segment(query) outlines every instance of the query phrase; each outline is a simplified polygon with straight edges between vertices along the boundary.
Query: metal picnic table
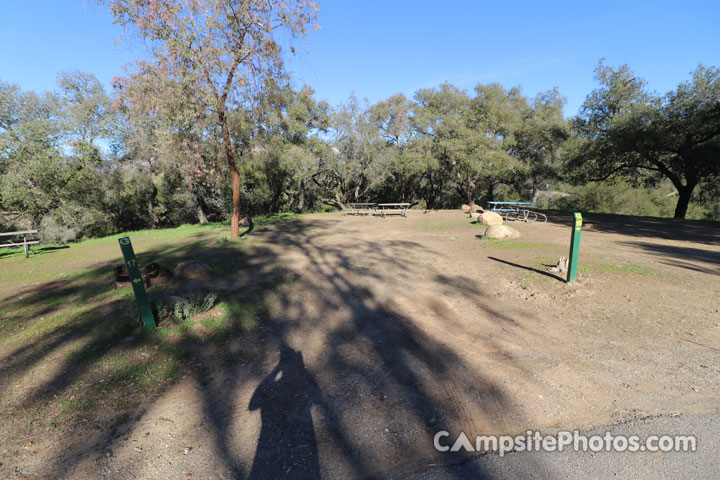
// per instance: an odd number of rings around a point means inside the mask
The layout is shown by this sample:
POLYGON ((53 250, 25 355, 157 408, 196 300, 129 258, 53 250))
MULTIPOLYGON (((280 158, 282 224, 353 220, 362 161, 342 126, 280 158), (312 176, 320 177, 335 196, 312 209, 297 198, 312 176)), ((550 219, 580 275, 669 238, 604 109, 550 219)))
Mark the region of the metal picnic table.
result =
POLYGON ((383 218, 388 215, 400 215, 407 218, 407 212, 411 204, 409 203, 382 203, 377 205, 380 211, 375 214, 382 216, 383 218))
POLYGON ((545 223, 547 220, 547 215, 530 210, 532 208, 536 206, 535 202, 494 202, 488 202, 491 206, 491 210, 498 213, 505 218, 506 221, 521 221, 529 223, 536 222, 545 223))

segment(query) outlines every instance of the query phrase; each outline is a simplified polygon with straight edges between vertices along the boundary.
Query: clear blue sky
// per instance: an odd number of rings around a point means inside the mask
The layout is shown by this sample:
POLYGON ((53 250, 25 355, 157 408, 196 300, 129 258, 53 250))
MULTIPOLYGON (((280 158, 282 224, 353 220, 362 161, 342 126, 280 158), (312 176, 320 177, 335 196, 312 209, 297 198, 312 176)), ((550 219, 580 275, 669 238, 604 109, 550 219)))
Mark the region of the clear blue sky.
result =
MULTIPOLYGON (((628 63, 635 73, 649 82, 650 88, 664 93, 686 79, 699 63, 720 66, 720 4, 717 0, 568 2, 544 1, 495 2, 463 0, 429 1, 417 0, 320 0, 320 30, 310 36, 291 65, 298 85, 304 82, 315 88, 318 97, 337 104, 353 92, 374 102, 401 91, 409 96, 416 90, 448 81, 469 91, 478 83, 498 82, 507 87, 521 85, 524 93, 530 96, 556 86, 568 99, 565 115, 574 115, 587 94, 594 88, 593 69, 602 56, 610 66, 628 63)), ((56 75, 65 69, 91 72, 107 85, 113 76, 122 74, 121 65, 143 54, 139 43, 115 45, 122 32, 103 8, 88 0, 0 0, 0 79, 34 90, 54 89, 56 75)))

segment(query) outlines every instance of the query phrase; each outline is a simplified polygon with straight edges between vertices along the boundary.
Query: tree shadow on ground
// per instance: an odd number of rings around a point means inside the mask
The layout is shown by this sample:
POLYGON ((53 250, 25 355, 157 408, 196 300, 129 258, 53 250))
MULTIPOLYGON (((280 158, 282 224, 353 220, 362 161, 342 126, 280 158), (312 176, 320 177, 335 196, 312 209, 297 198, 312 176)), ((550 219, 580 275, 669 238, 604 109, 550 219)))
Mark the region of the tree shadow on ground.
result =
MULTIPOLYGON (((47 254, 58 250, 70 248, 68 245, 49 245, 45 246, 29 246, 29 256, 35 256, 47 254)), ((14 248, 6 248, 0 245, 0 259, 8 257, 24 256, 24 251, 22 247, 14 248)))
POLYGON ((720 252, 693 247, 657 244, 637 241, 639 242, 621 242, 622 245, 639 248, 662 258, 661 263, 671 266, 677 267, 708 274, 720 275, 720 252))
MULTIPOLYGON (((680 220, 605 214, 588 213, 583 215, 584 224, 594 231, 634 237, 646 237, 667 240, 675 240, 701 243, 711 245, 720 245, 720 223, 708 221, 680 220)), ((570 227, 574 225, 575 220, 572 213, 546 212, 548 219, 548 223, 570 227)))
MULTIPOLYGON (((122 392, 122 401, 113 406, 121 419, 108 422, 88 412, 78 415, 68 429, 55 432, 55 450, 39 476, 56 478, 71 475, 82 458, 98 454, 98 468, 113 461, 110 453, 123 441, 121 432, 133 431, 149 401, 146 395, 161 396, 180 374, 193 381, 202 392, 202 408, 214 441, 215 453, 233 478, 313 478, 341 476, 360 478, 399 476, 422 470, 430 463, 462 464, 473 455, 463 451, 439 453, 432 450, 433 434, 444 429, 456 435, 461 428, 476 428, 475 420, 498 421, 519 414, 502 389, 468 364, 454 350, 425 330, 372 287, 380 283, 397 290, 414 281, 407 258, 425 247, 412 241, 379 239, 355 244, 349 252, 347 245, 327 240, 333 234, 354 232, 333 220, 295 219, 254 235, 264 242, 243 247, 215 245, 204 239, 176 247, 138 252, 140 263, 157 262, 170 266, 189 259, 209 262, 228 276, 220 282, 232 315, 204 337, 183 329, 172 335, 145 332, 138 327, 131 296, 105 301, 112 281, 106 267, 89 270, 76 280, 28 293, 13 301, 12 308, 28 312, 19 323, 23 331, 37 330, 31 343, 20 343, 1 359, 0 381, 5 389, 51 356, 73 348, 17 405, 32 411, 60 396, 90 402, 122 392), (233 423, 259 411, 262 423, 257 446, 253 457, 242 455, 233 423), (69 302, 85 306, 71 321, 42 329, 36 311, 56 315, 69 302), (149 382, 145 377, 159 357, 173 362, 175 370, 149 382), (279 257, 290 251, 304 263, 291 269, 279 257), (298 342, 320 336, 323 340, 299 349, 298 342), (247 389, 255 391, 248 405, 238 400, 247 389), (103 363, 117 357, 128 359, 114 367, 103 363), (108 278, 108 286, 98 286, 97 278, 108 278), (278 275, 278 270, 291 270, 294 275, 278 275)), ((463 478, 490 478, 480 467, 468 466, 463 478)), ((476 285, 465 284, 470 295, 487 296, 476 285)), ((124 465, 124 476, 142 475, 131 466, 124 465)), ((489 342, 477 348, 503 349, 489 342)), ((502 320, 503 316, 488 309, 487 313, 502 320)), ((468 436, 481 435, 483 431, 468 431, 468 436)))

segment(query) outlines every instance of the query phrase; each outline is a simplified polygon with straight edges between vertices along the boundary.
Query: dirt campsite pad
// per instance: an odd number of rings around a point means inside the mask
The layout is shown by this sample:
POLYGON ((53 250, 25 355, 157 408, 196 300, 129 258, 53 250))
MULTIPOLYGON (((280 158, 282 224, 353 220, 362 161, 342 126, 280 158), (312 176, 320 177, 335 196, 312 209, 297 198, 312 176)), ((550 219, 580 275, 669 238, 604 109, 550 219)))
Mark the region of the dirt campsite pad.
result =
POLYGON ((132 238, 140 259, 172 266, 187 259, 206 261, 216 273, 201 286, 219 293, 221 303, 191 322, 146 333, 132 323, 132 294, 112 291, 111 266, 120 256, 114 239, 29 258, 0 260, 3 293, 0 350, 0 478, 401 478, 440 463, 459 461, 459 456, 436 453, 431 440, 440 429, 472 435, 519 434, 533 428, 547 432, 605 424, 635 415, 710 411, 717 408, 720 391, 720 242, 717 225, 588 215, 582 237, 579 282, 569 285, 546 270, 568 252, 571 215, 551 215, 548 224, 515 224, 523 238, 507 242, 479 239, 484 230, 458 211, 430 213, 411 211, 408 218, 378 218, 329 214, 300 216, 260 228, 238 242, 223 242, 224 226, 200 227, 170 239, 149 232, 132 238))

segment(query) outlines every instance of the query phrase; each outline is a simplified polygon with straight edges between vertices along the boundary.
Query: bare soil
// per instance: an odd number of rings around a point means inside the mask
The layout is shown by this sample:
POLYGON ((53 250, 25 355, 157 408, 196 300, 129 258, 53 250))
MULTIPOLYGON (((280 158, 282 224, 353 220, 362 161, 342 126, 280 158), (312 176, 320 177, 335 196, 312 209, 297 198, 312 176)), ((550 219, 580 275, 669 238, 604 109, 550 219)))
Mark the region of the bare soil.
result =
MULTIPOLYGON (((186 354, 182 377, 139 402, 137 413, 109 430, 88 423, 43 431, 31 440, 16 434, 11 445, 0 441, 0 478, 401 478, 439 463, 461 461, 461 455, 439 455, 432 446, 433 434, 441 429, 473 436, 582 428, 615 422, 628 416, 713 411, 720 400, 720 232, 717 225, 589 215, 582 235, 579 279, 572 285, 546 270, 568 252, 572 217, 555 214, 547 224, 512 224, 523 235, 521 239, 498 242, 479 238, 485 230, 459 211, 411 212, 408 218, 353 217, 336 214, 301 216, 281 224, 256 229, 240 263, 231 272, 204 285, 258 304, 256 326, 225 330, 219 339, 188 333, 169 335, 186 354)), ((0 439, 10 436, 9 427, 33 433, 31 426, 20 426, 21 406, 36 407, 22 395, 29 385, 57 375, 57 364, 36 362, 34 371, 1 386, 18 389, 1 414, 0 439)), ((107 314, 117 307, 108 301, 107 314)))

